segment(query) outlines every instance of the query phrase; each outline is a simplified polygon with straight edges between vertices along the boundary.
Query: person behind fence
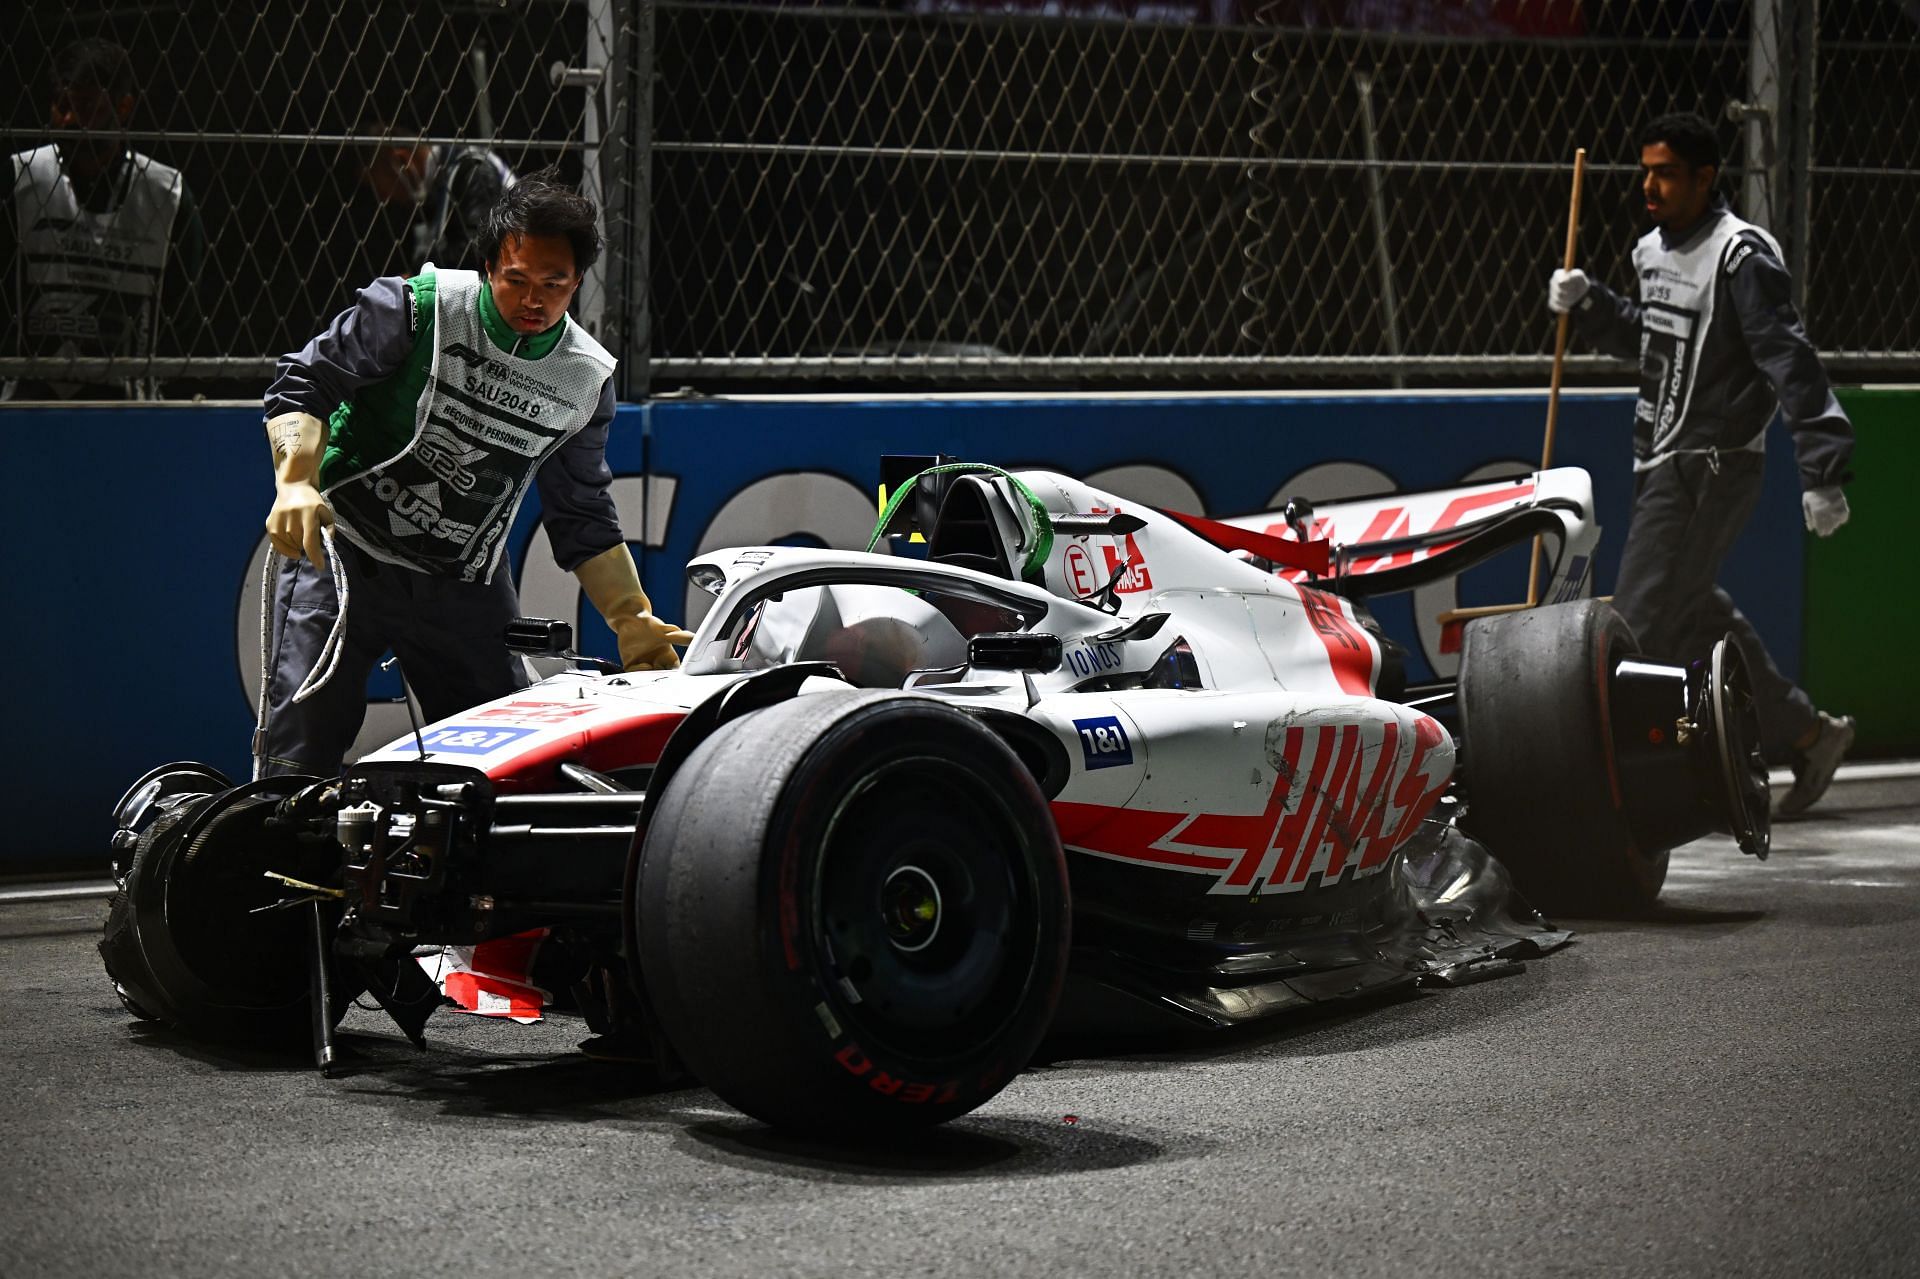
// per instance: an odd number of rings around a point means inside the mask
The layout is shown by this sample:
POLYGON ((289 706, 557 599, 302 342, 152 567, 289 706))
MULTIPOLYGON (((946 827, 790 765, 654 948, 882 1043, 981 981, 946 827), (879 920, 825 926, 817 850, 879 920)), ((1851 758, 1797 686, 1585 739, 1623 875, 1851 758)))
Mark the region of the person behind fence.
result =
POLYGON ((1752 666, 1767 755, 1792 762, 1796 781, 1777 807, 1782 817, 1800 813, 1820 798, 1854 739, 1855 720, 1816 710, 1806 693, 1779 673, 1758 634, 1716 580, 1721 563, 1748 520, 1761 491, 1766 432, 1778 407, 1793 435, 1806 528, 1821 537, 1831 536, 1850 516, 1842 485, 1848 480, 1854 434, 1795 310, 1779 245, 1767 231, 1737 217, 1715 190, 1721 155, 1712 127, 1691 113, 1660 116, 1639 133, 1645 210, 1655 226, 1633 249, 1638 300, 1619 295, 1576 268, 1552 273, 1548 305, 1557 314, 1571 311, 1575 330, 1602 351, 1639 361, 1641 386, 1635 410, 1635 500, 1613 601, 1648 652, 1676 656, 1696 655, 1728 631, 1736 636, 1752 666))
POLYGON ((205 236, 197 211, 180 172, 130 148, 124 136, 136 106, 132 65, 126 50, 106 39, 86 38, 66 47, 54 58, 50 79, 50 120, 56 141, 12 156, 11 216, 0 218, 0 263, 8 264, 10 297, 0 308, 0 353, 44 361, 46 374, 10 380, 0 399, 148 399, 158 393, 152 379, 130 375, 75 377, 58 369, 62 361, 111 357, 145 358, 160 353, 159 333, 190 332, 200 314, 194 300, 205 255, 205 236))
POLYGON ((616 518, 604 448, 614 414, 613 357, 565 314, 600 246, 595 207, 548 170, 509 188, 491 210, 481 237, 485 273, 449 269, 378 279, 301 351, 283 357, 264 401, 277 493, 265 523, 279 560, 270 598, 264 683, 255 751, 261 773, 336 773, 363 720, 367 674, 389 646, 429 721, 510 692, 520 683, 503 634, 518 605, 504 551, 506 536, 529 484, 537 484, 552 551, 612 627, 625 670, 672 668, 690 634, 654 616, 616 518))
MULTIPOLYGON (((382 142, 368 157, 362 174, 368 188, 382 204, 414 210, 404 249, 411 265, 480 269, 479 240, 491 209, 516 176, 500 154, 480 144, 443 144, 427 147, 395 137, 382 142)), ((383 132, 392 132, 393 125, 382 125, 383 132)))

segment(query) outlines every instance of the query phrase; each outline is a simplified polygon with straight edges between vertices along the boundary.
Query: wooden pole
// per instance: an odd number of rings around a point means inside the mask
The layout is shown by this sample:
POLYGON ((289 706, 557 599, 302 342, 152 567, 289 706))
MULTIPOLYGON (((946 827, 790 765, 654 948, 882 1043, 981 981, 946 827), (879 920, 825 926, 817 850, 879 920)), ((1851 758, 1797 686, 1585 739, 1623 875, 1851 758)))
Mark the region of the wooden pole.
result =
MULTIPOLYGON (((1570 312, 1558 316, 1555 352, 1551 375, 1546 425, 1540 471, 1551 468, 1556 432, 1559 396, 1570 326, 1570 312)), ((1530 560, 1528 593, 1524 603, 1459 608, 1443 612, 1438 619, 1443 626, 1485 616, 1498 615, 1536 607, 1539 601, 1539 571, 1544 549, 1542 537, 1535 535, 1530 560)), ((1575 153, 1570 206, 1563 260, 1564 268, 1572 271, 1577 261, 1577 235, 1585 166, 1585 148, 1578 148, 1575 153)))
MULTIPOLYGON (((1571 311, 1558 316, 1555 351, 1551 374, 1545 431, 1540 470, 1545 471, 1551 467, 1556 434, 1558 409, 1564 361, 1569 338, 1571 311)), ((1578 229, 1585 165, 1585 148, 1578 148, 1575 153, 1570 204, 1564 251, 1564 269, 1571 271, 1576 267, 1578 229)), ((1530 562, 1527 608, 1538 605, 1540 567, 1544 554, 1543 539, 1536 534, 1530 562)))

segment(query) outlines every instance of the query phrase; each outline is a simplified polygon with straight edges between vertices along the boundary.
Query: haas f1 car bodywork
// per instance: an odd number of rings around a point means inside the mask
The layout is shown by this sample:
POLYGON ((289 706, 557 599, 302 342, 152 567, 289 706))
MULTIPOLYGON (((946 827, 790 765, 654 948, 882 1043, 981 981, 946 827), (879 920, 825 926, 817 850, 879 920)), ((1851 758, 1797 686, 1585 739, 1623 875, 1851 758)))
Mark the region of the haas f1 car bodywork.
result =
MULTIPOLYGON (((592 1029, 669 1069, 682 1065, 732 1104, 773 1124, 848 1132, 936 1123, 980 1105, 1021 1069, 1048 1030, 1230 1024, 1417 981, 1457 983, 1500 973, 1565 939, 1509 889, 1576 914, 1646 906, 1659 891, 1667 849, 1717 827, 1764 855, 1766 806, 1743 670, 1730 644, 1688 667, 1647 660, 1605 604, 1581 599, 1467 624, 1458 681, 1409 688, 1364 601, 1438 579, 1507 546, 1544 536, 1553 569, 1546 598, 1579 595, 1594 537, 1585 474, 1564 470, 1430 496, 1422 531, 1341 544, 1316 535, 1374 523, 1361 503, 1221 523, 1137 507, 1059 474, 950 465, 902 486, 875 533, 924 533, 927 558, 775 547, 720 550, 687 570, 714 599, 679 672, 619 675, 568 666, 514 695, 425 727, 330 778, 268 778, 234 787, 202 765, 169 765, 140 780, 116 812, 116 895, 101 952, 128 1008, 202 1035, 308 1039, 326 1068, 344 1002, 364 991, 414 1039, 443 994, 415 962, 420 949, 543 937, 540 984, 571 989, 592 1029)), ((521 650, 564 651, 558 624, 525 624, 521 650)))

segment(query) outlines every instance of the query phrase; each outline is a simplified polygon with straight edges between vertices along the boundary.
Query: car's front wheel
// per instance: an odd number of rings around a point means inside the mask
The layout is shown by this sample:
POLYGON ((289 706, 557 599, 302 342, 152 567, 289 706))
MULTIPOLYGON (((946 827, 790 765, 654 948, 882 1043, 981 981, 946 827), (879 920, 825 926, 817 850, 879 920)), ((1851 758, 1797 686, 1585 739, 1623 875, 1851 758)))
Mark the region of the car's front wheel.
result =
POLYGON ((1070 913, 1064 859, 1045 799, 1011 748, 972 718, 929 699, 882 691, 809 694, 727 723, 700 745, 671 779, 646 834, 634 903, 642 976, 665 1032, 697 1076, 730 1104, 775 1126, 843 1135, 908 1130, 952 1119, 992 1098, 1027 1062, 1052 1018, 1065 968, 1070 913))
POLYGON ((278 779, 216 794, 186 797, 140 831, 111 902, 99 950, 117 996, 136 1018, 162 1021, 195 1036, 276 1045, 298 1043, 308 1029, 308 937, 305 911, 276 908, 290 891, 268 873, 316 881, 330 872, 329 864, 270 824, 282 797, 306 779, 278 779))

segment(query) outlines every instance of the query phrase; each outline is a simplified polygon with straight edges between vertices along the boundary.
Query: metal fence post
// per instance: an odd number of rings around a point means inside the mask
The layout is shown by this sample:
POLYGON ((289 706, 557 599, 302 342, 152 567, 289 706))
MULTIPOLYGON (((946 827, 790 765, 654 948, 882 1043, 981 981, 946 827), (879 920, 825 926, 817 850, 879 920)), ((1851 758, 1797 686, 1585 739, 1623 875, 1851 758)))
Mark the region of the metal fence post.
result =
POLYGON ((632 0, 631 64, 626 68, 629 131, 624 146, 628 168, 627 195, 627 251, 622 266, 625 346, 619 353, 625 373, 621 389, 625 399, 644 399, 651 383, 651 283, 653 106, 655 76, 656 14, 655 0, 632 0))
POLYGON ((1782 116, 1777 133, 1781 180, 1773 208, 1779 223, 1771 228, 1782 243, 1793 282, 1796 306, 1805 311, 1810 271, 1810 234, 1813 191, 1813 142, 1818 20, 1818 0, 1780 0, 1782 77, 1782 116))
MULTIPOLYGON (((1372 101, 1373 79, 1369 72, 1356 72, 1354 76, 1364 133, 1369 208, 1375 237, 1375 256, 1386 349, 1391 357, 1398 358, 1402 353, 1398 316, 1398 306, 1394 285, 1384 190, 1380 167, 1379 141, 1372 101)), ((1403 373, 1396 371, 1392 377, 1394 388, 1404 390, 1406 379, 1403 373)))
POLYGON ((607 273, 616 257, 615 210, 610 206, 618 186, 619 113, 622 92, 617 81, 617 34, 613 0, 588 0, 583 68, 561 74, 562 81, 576 75, 587 85, 580 129, 584 164, 582 191, 598 206, 604 251, 601 259, 588 269, 578 295, 578 314, 588 331, 602 341, 611 340, 611 331, 618 323, 617 312, 610 317, 607 273))
POLYGON ((1743 176, 1740 213, 1745 218, 1772 231, 1775 227, 1774 193, 1779 185, 1777 132, 1782 120, 1780 34, 1781 0, 1755 0, 1750 20, 1747 85, 1747 101, 1728 103, 1728 116, 1743 125, 1743 176))
POLYGON ((602 88, 606 126, 600 153, 602 217, 606 232, 606 252, 599 271, 605 290, 604 342, 620 362, 615 389, 622 400, 642 399, 648 386, 648 301, 646 289, 649 228, 647 189, 651 70, 651 5, 632 0, 593 0, 594 14, 606 36, 606 73, 602 88))

